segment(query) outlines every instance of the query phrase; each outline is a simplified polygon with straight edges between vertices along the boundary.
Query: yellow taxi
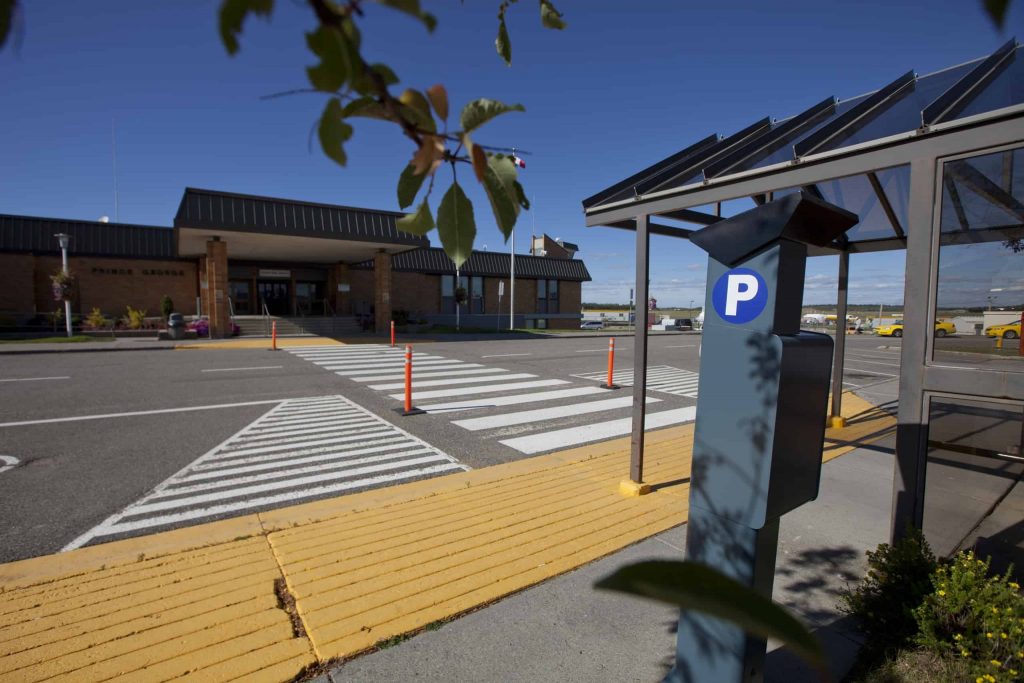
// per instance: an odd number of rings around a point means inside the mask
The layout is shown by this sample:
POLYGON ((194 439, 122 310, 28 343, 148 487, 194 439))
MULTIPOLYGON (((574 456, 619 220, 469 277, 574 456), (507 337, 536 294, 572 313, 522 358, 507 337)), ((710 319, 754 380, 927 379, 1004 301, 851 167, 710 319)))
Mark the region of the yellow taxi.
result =
MULTIPOLYGON (((898 320, 891 324, 878 327, 875 331, 878 336, 903 337, 903 320, 898 320)), ((948 321, 940 320, 935 322, 935 335, 938 337, 944 337, 948 335, 956 333, 956 328, 954 323, 948 321)))
POLYGON ((986 336, 991 337, 1001 337, 1005 339, 1015 339, 1020 337, 1021 331, 1021 321, 1016 321, 1009 324, 991 326, 985 329, 986 336))

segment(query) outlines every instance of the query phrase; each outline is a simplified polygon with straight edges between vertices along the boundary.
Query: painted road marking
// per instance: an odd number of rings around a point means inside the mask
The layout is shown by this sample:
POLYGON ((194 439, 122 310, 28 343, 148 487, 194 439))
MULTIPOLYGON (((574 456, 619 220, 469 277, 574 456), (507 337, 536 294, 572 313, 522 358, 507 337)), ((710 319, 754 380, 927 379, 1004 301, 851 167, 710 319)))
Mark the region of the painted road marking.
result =
POLYGON ((899 374, 887 373, 868 370, 852 367, 844 367, 844 374, 846 372, 881 376, 888 377, 899 377, 899 374))
MULTIPOLYGON (((339 360, 320 362, 316 364, 328 369, 335 370, 350 368, 356 369, 366 367, 381 367, 404 364, 405 361, 404 356, 397 355, 392 358, 356 359, 339 361, 339 360)), ((444 361, 449 360, 438 356, 430 355, 425 355, 418 358, 414 354, 414 360, 418 363, 422 363, 432 361, 444 361)))
POLYGON ((72 541, 63 550, 71 550, 107 536, 130 534, 183 522, 207 519, 280 504, 289 504, 354 489, 361 489, 468 468, 450 456, 341 396, 281 400, 273 409, 154 488, 151 492, 72 541), (300 426, 304 418, 319 421, 329 409, 354 418, 337 425, 330 433, 311 434, 307 429, 301 441, 280 430, 281 423, 300 426))
POLYGON ((19 460, 11 456, 0 455, 0 474, 12 469, 19 464, 19 460))
POLYGON ((51 377, 23 378, 0 379, 0 382, 15 382, 38 381, 63 380, 70 379, 70 376, 53 376, 51 377))
MULTIPOLYGON (((647 389, 692 398, 698 398, 699 374, 670 366, 650 366, 647 371, 647 389)), ((632 386, 634 381, 634 374, 632 369, 623 369, 614 373, 613 381, 621 386, 632 386)), ((578 377, 603 382, 607 377, 607 372, 595 372, 574 375, 578 377)))
MULTIPOLYGON (((627 408, 632 405, 633 399, 630 395, 625 397, 589 402, 482 417, 457 420, 451 423, 470 431, 476 431, 538 422, 565 417, 627 408)), ((646 403, 660 402, 661 399, 646 397, 646 403)))
POLYGON ((663 348, 693 348, 697 346, 696 344, 688 344, 684 345, 667 345, 663 348))
MULTIPOLYGON (((500 441, 501 443, 525 454, 534 454, 573 446, 631 433, 632 429, 632 417, 616 420, 529 435, 500 441)), ((694 406, 655 413, 647 413, 645 423, 645 431, 661 427, 689 422, 695 420, 696 408, 694 406)))
POLYGON ((545 401, 594 394, 605 394, 607 390, 596 387, 575 387, 575 388, 498 397, 492 397, 425 405, 417 405, 418 408, 428 413, 445 412, 473 409, 478 409, 545 401))
MULTIPOLYGON (((436 372, 415 372, 416 378, 430 378, 460 376, 493 373, 504 373, 509 371, 502 368, 490 368, 482 366, 479 364, 464 364, 458 369, 452 369, 436 372), (463 368, 473 368, 471 369, 461 369, 463 368)), ((404 379, 404 372, 383 375, 364 377, 353 377, 352 379, 357 382, 372 382, 404 379)))
POLYGON ((289 399, 273 399, 256 401, 176 408, 104 414, 22 421, 0 423, 0 428, 44 424, 128 417, 196 411, 241 407, 259 405, 277 404, 289 399))
POLYGON ((532 355, 532 353, 509 353, 505 354, 501 354, 485 355, 481 356, 481 358, 495 358, 504 357, 527 356, 532 355))
POLYGON ((580 353, 592 353, 607 352, 607 349, 604 348, 600 349, 594 349, 576 350, 573 352, 580 353))
MULTIPOLYGON (((404 364, 391 368, 378 368, 358 370, 340 371, 336 372, 339 376, 348 377, 354 379, 358 376, 364 376, 387 371, 393 372, 404 367, 404 364)), ((429 370, 455 369, 467 366, 456 361, 457 362, 448 362, 430 366, 429 370)), ((418 364, 413 367, 421 367, 418 364)), ((417 372, 416 376, 420 376, 417 372)))
MULTIPOLYGON (((421 392, 414 390, 414 399, 418 400, 422 399, 439 398, 471 394, 490 393, 505 391, 514 391, 520 389, 528 389, 568 384, 566 380, 551 379, 535 381, 493 385, 485 387, 471 387, 421 392)), ((395 400, 404 400, 404 393, 389 395, 395 400)))
POLYGON ((251 367, 230 368, 208 369, 203 369, 200 371, 206 373, 211 372, 221 372, 246 371, 276 369, 280 369, 284 366, 255 366, 251 367))
MULTIPOLYGON (((451 378, 422 381, 418 376, 413 386, 418 387, 443 386, 461 384, 471 384, 505 380, 534 378, 538 375, 527 373, 513 373, 511 374, 505 374, 491 375, 480 377, 471 377, 451 378)), ((387 390, 400 389, 404 387, 404 382, 372 385, 368 388, 381 391, 387 390)))

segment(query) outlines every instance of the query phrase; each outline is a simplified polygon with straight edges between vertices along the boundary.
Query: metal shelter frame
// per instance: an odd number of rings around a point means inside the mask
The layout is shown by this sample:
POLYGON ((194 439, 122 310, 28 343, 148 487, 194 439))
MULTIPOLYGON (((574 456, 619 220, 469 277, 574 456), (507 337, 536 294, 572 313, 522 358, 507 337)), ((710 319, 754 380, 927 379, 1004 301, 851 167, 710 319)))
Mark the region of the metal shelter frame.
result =
MULTIPOLYGON (((943 245, 1024 239, 1024 202, 1013 182, 1013 152, 1024 147, 1024 55, 1013 38, 989 56, 919 78, 910 71, 875 92, 845 101, 828 98, 798 115, 779 122, 763 119, 729 137, 712 135, 584 200, 585 224, 636 231, 636 289, 639 302, 648 300, 650 235, 687 239, 694 231, 722 219, 722 202, 748 198, 759 204, 785 193, 801 189, 861 215, 862 224, 826 248, 812 249, 810 255, 839 255, 837 325, 846 318, 850 254, 906 249, 904 316, 891 529, 893 538, 901 537, 910 523, 920 528, 923 523, 930 398, 937 396, 1024 404, 1024 372, 935 362, 932 355, 939 249, 943 245), (1008 225, 971 230, 957 188, 994 205, 1016 220, 1008 225), (1003 151, 1005 184, 995 183, 973 165, 969 158, 1003 151), (869 190, 871 226, 864 207, 845 205, 839 185, 856 181, 869 190), (945 232, 940 224, 945 192, 963 229, 945 232), (891 178, 909 176, 909 187, 901 187, 891 178)), ((631 479, 642 483, 647 345, 646 325, 637 325, 635 340, 631 479)), ((840 416, 845 334, 836 334, 831 415, 840 416)))

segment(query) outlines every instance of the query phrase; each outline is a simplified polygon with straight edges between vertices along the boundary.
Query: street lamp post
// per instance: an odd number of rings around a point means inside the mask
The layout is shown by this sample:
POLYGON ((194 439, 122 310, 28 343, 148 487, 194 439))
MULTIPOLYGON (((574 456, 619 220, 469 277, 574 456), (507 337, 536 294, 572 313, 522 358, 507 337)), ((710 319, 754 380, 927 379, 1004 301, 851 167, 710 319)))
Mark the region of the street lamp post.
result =
MULTIPOLYGON (((55 235, 58 239, 62 254, 62 267, 65 277, 69 274, 68 261, 68 250, 71 236, 68 234, 60 233, 55 235)), ((69 298, 64 300, 66 331, 67 338, 72 336, 71 303, 69 298)))

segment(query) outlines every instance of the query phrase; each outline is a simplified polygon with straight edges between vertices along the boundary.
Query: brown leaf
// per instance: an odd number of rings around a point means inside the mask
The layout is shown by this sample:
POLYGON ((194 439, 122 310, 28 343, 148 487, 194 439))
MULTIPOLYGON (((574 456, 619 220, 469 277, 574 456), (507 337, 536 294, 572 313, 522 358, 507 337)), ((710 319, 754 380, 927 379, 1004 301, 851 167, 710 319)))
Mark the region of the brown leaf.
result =
POLYGON ((472 165, 478 182, 484 182, 484 174, 487 167, 487 160, 486 155, 483 149, 476 145, 471 145, 472 165))
POLYGON ((446 90, 442 84, 437 84, 427 89, 426 93, 434 110, 442 121, 446 120, 449 112, 448 103, 448 98, 446 90))
POLYGON ((411 162, 417 176, 426 173, 433 173, 439 165, 443 157, 445 148, 443 142, 439 137, 431 135, 423 135, 420 147, 414 155, 411 162))

